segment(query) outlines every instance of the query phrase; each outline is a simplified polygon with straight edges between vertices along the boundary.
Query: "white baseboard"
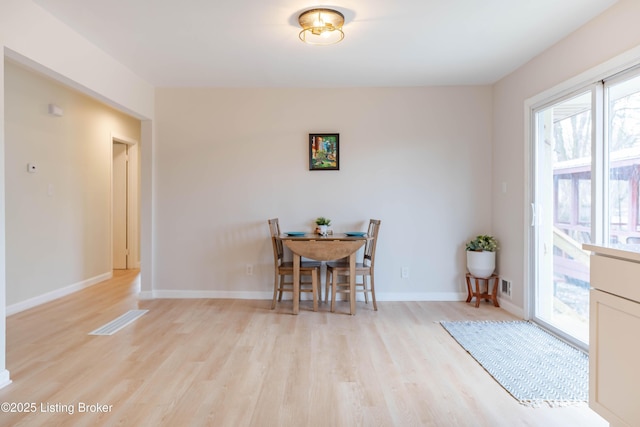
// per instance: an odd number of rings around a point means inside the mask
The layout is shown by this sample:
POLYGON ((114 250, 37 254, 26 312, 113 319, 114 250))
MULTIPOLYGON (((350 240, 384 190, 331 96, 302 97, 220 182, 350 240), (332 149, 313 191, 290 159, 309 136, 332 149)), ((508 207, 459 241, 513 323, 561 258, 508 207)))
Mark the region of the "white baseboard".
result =
POLYGON ((464 301, 467 297, 467 293, 455 292, 432 292, 410 293, 384 293, 380 294, 376 292, 377 301, 397 301, 401 302, 412 301, 464 301))
POLYGON ((68 295, 113 277, 113 272, 108 272, 62 288, 40 295, 18 303, 10 305, 6 307, 6 315, 8 316, 37 306, 68 295))
POLYGON ((138 298, 141 300, 150 300, 155 299, 153 291, 140 291, 138 294, 138 298))
POLYGON ((9 371, 5 369, 4 371, 0 372, 0 389, 5 387, 12 383, 10 376, 9 371))
POLYGON ((154 290, 141 292, 139 294, 139 299, 237 299, 258 300, 271 299, 273 294, 270 292, 253 292, 231 291, 190 290, 154 290))
MULTIPOLYGON (((234 291, 176 290, 154 290, 139 293, 139 299, 237 299, 268 300, 272 298, 272 292, 257 291, 249 292, 234 291)), ((377 301, 465 301, 467 296, 466 293, 456 292, 414 293, 380 293, 376 292, 377 301)), ((364 301, 362 293, 357 295, 358 300, 364 301)))
MULTIPOLYGON (((236 299, 269 300, 272 298, 272 292, 256 291, 251 292, 225 291, 210 291, 202 290, 198 291, 172 290, 157 290, 153 291, 139 292, 139 298, 148 300, 153 299, 236 299)), ((398 302, 413 301, 454 302, 466 300, 467 294, 462 292, 402 293, 381 293, 377 292, 377 301, 391 301, 398 302)), ((524 318, 524 314, 523 309, 513 304, 504 298, 499 298, 500 307, 519 318, 524 318)), ((364 301, 363 295, 360 292, 357 296, 358 301, 364 301)), ((310 298, 310 294, 301 296, 304 299, 310 298)))
POLYGON ((498 298, 499 303, 501 308, 517 317, 521 319, 524 319, 524 310, 521 308, 515 305, 508 300, 504 298, 498 298))

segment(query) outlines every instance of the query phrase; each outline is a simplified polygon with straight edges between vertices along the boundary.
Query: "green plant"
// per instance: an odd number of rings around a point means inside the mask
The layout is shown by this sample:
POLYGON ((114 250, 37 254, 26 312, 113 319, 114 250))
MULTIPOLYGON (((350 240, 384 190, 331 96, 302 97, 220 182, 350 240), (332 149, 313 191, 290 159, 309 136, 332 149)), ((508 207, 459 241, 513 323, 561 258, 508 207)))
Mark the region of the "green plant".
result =
POLYGON ((478 235, 478 236, 466 244, 466 251, 482 251, 495 252, 498 248, 498 242, 493 236, 485 235, 478 235))
POLYGON ((331 220, 327 218, 323 217, 318 217, 316 220, 316 224, 320 226, 320 225, 324 225, 328 226, 331 224, 331 220))

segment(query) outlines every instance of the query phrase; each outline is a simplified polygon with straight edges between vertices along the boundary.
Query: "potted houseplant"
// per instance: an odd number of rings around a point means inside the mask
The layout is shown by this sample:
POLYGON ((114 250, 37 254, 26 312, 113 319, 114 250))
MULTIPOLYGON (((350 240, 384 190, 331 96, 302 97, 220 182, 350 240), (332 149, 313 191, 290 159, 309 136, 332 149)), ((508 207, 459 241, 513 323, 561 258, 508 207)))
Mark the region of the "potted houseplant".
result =
POLYGON ((323 217, 319 217, 316 219, 316 223, 318 227, 318 231, 320 235, 326 236, 328 227, 331 224, 331 220, 327 218, 323 217))
POLYGON ((489 278, 493 273, 495 269, 495 253, 498 248, 498 242, 493 236, 485 235, 478 235, 478 236, 466 244, 467 258, 467 268, 472 275, 479 278, 489 278))

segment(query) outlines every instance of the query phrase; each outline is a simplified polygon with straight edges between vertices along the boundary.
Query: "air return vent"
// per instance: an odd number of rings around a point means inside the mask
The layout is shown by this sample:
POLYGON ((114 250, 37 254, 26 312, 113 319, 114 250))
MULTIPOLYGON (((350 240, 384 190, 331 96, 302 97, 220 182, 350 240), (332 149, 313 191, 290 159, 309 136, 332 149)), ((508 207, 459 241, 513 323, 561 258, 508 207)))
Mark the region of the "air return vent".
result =
POLYGON ((121 316, 99 328, 89 333, 89 335, 112 335, 145 314, 149 310, 130 310, 121 316))
POLYGON ((510 299, 511 297, 511 281, 503 278, 501 278, 500 283, 500 293, 502 297, 506 297, 510 299))

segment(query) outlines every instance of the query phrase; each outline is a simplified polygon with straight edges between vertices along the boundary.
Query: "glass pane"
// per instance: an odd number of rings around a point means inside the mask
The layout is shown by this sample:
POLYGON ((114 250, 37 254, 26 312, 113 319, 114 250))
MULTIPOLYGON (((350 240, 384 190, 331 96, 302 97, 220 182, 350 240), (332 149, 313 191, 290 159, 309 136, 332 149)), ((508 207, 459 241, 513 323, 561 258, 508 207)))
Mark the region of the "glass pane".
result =
POLYGON ((535 296, 535 317, 583 342, 588 343, 589 281, 589 254, 582 249, 582 243, 591 243, 591 143, 591 90, 575 97, 553 105, 536 113, 536 140, 538 155, 536 194, 539 216, 536 227, 537 247, 536 259, 537 273, 535 296))
MULTIPOLYGON (((591 220, 591 179, 579 179, 578 195, 579 199, 579 216, 578 220, 580 224, 590 226, 591 220)), ((586 240, 590 242, 590 238, 586 240)))
POLYGON ((558 179, 557 192, 556 221, 560 223, 571 223, 571 202, 572 198, 571 195, 572 183, 570 179, 558 179))
POLYGON ((631 244, 635 245, 640 244, 640 234, 638 230, 638 185, 640 165, 640 77, 635 77, 623 82, 609 86, 607 90, 608 114, 609 119, 607 124, 609 155, 609 186, 608 190, 609 202, 609 242, 623 245, 631 244))

